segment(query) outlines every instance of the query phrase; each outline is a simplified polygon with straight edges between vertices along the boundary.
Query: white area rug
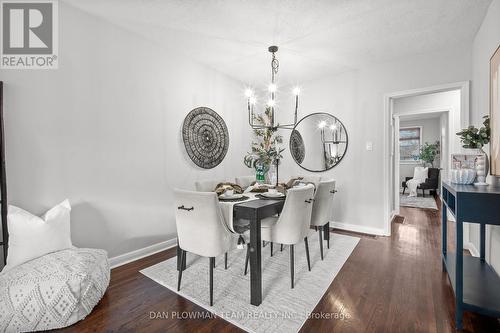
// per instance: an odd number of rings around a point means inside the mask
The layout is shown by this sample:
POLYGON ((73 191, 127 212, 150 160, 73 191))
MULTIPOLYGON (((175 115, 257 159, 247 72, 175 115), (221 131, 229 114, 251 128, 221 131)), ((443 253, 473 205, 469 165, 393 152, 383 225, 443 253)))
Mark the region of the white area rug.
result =
MULTIPOLYGON (((249 274, 243 276, 246 250, 234 250, 228 253, 228 269, 224 271, 224 257, 217 258, 214 273, 214 305, 209 307, 209 259, 187 253, 187 267, 183 274, 180 295, 222 318, 249 332, 264 333, 278 332, 282 333, 297 332, 314 309, 358 243, 359 238, 331 233, 330 249, 326 249, 326 242, 324 242, 324 262, 320 258, 318 233, 313 231, 308 239, 311 261, 311 272, 308 271, 304 243, 295 246, 295 289, 290 289, 289 249, 285 247, 281 253, 279 245, 274 245, 274 255, 270 258, 270 246, 262 247, 263 301, 260 306, 250 305, 250 289, 249 274)), ((142 270, 141 273, 162 285, 177 293, 177 282, 176 257, 142 270)))
POLYGON ((438 208, 436 204, 436 200, 432 196, 424 197, 409 197, 408 194, 400 194, 400 206, 428 209, 438 210, 438 208))

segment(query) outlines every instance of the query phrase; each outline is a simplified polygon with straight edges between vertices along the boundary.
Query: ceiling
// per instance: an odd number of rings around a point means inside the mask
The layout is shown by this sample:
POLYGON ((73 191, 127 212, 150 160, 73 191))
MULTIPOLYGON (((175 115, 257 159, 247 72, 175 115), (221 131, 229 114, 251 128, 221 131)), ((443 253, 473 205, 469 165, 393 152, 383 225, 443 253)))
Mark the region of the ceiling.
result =
POLYGON ((113 0, 63 0, 80 9, 100 17, 128 30, 135 32, 182 55, 190 57, 248 84, 255 84, 270 80, 270 55, 267 51, 267 46, 276 44, 280 47, 277 55, 280 62, 279 81, 281 85, 306 81, 378 63, 390 61, 410 55, 439 50, 471 42, 481 23, 491 0, 284 0, 278 1, 258 0, 113 0))

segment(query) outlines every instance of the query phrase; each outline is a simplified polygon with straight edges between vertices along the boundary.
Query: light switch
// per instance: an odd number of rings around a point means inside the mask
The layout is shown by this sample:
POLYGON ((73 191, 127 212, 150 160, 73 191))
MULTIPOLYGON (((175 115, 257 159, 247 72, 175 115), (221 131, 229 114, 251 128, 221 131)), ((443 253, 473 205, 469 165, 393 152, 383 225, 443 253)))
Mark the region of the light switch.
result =
POLYGON ((368 151, 372 151, 373 149, 373 143, 371 142, 366 142, 366 150, 368 151))

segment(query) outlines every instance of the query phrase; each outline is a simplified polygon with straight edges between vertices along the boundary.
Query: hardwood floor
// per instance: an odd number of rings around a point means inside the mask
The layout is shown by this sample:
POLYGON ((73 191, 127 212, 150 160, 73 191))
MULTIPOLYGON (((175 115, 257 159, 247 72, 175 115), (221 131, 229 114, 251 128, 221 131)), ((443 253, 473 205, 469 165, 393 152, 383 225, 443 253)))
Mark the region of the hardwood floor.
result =
MULTIPOLYGON (((454 302, 453 293, 446 275, 442 271, 440 259, 440 212, 415 208, 401 207, 401 214, 405 219, 392 224, 392 237, 377 237, 365 235, 355 235, 362 238, 358 245, 314 311, 318 317, 322 314, 343 314, 345 319, 309 319, 302 328, 302 332, 454 332, 454 302)), ((209 319, 150 319, 150 312, 174 313, 203 312, 204 309, 188 301, 142 275, 137 271, 176 255, 174 248, 112 270, 110 287, 103 299, 87 319, 61 331, 76 332, 167 332, 243 332, 220 318, 209 319)), ((464 332, 500 332, 499 320, 466 312, 464 316, 464 332)), ((449 232, 450 242, 454 244, 453 233, 449 232)), ((453 231, 454 227, 450 222, 448 230, 453 231)))

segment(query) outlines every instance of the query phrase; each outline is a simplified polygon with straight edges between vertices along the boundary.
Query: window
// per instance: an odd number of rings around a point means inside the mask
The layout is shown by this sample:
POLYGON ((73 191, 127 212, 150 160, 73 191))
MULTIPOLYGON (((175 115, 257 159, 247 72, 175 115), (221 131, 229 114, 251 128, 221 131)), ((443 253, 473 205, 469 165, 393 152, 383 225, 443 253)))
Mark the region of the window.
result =
POLYGON ((420 148, 422 141, 422 127, 404 127, 400 128, 400 137, 399 141, 400 153, 400 162, 415 163, 419 163, 420 161, 417 156, 418 156, 420 152, 420 148))

